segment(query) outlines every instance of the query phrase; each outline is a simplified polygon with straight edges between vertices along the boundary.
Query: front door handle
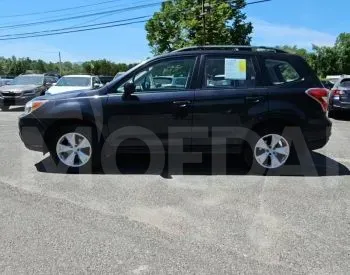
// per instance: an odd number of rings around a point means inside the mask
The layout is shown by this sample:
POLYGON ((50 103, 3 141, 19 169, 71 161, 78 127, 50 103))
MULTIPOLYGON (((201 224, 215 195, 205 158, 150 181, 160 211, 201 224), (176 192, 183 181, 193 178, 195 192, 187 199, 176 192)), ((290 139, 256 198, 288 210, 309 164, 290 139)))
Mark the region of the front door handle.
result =
POLYGON ((191 104, 191 101, 174 101, 173 104, 176 105, 180 108, 184 108, 191 104))
POLYGON ((262 96, 247 96, 245 99, 247 103, 259 103, 263 101, 264 99, 264 97, 262 96))

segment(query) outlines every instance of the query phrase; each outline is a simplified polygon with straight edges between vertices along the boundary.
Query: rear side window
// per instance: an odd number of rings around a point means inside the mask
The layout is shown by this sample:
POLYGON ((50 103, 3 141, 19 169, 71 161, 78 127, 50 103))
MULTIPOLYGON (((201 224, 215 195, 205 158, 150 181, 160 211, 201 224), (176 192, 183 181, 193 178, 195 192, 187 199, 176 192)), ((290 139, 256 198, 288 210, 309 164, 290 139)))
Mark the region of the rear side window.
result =
POLYGON ((286 61, 269 59, 265 59, 265 65, 267 69, 272 84, 275 85, 279 85, 291 82, 297 81, 301 79, 301 77, 292 65, 286 61))
POLYGON ((340 84, 341 87, 350 88, 350 79, 343 79, 340 84))
POLYGON ((256 75, 254 68, 253 62, 250 58, 232 57, 207 57, 205 63, 205 72, 204 87, 209 88, 233 88, 237 89, 242 88, 248 88, 255 87, 255 83, 256 75))

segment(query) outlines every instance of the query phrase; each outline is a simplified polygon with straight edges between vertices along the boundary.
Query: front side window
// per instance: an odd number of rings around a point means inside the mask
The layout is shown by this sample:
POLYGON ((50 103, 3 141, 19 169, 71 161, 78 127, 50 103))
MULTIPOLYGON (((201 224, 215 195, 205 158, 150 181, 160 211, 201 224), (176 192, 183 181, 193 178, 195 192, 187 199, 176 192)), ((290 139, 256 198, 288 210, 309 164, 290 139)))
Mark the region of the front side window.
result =
POLYGON ((236 89, 245 88, 250 88, 255 86, 255 80, 256 76, 253 63, 250 58, 230 57, 207 57, 205 64, 205 73, 204 88, 232 88, 236 89))
POLYGON ((292 65, 286 61, 269 59, 265 59, 265 65, 267 69, 270 79, 273 85, 279 85, 291 82, 297 81, 301 79, 300 75, 298 73, 292 65))
POLYGON ((124 87, 125 83, 134 83, 136 87, 136 92, 159 92, 179 90, 185 90, 188 85, 194 68, 195 62, 195 58, 174 59, 162 61, 160 62, 146 67, 131 77, 116 89, 117 93, 122 93, 124 91, 124 87))

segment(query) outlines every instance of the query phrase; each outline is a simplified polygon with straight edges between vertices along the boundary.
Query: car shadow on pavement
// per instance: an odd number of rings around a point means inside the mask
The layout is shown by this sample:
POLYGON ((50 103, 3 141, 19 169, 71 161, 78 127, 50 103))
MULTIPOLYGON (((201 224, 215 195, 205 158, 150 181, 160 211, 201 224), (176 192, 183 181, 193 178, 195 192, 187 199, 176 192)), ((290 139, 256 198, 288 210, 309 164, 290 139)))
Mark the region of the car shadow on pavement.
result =
MULTIPOLYGON (((186 163, 186 159, 183 160, 184 164, 175 161, 169 168, 167 164, 154 162, 157 165, 150 166, 150 159, 149 155, 122 154, 116 158, 111 158, 107 159, 107 163, 113 163, 112 168, 106 169, 95 169, 91 174, 123 174, 138 175, 147 174, 160 175, 167 179, 172 178, 172 175, 261 175, 261 173, 252 173, 249 169, 238 156, 227 156, 226 167, 217 165, 213 169, 211 156, 203 154, 202 163, 186 163)), ((271 173, 262 174, 268 176, 296 176, 300 177, 304 176, 309 177, 340 176, 350 175, 350 170, 344 165, 319 153, 313 152, 312 157, 314 165, 287 167, 287 169, 271 173)), ((49 156, 35 165, 38 172, 48 173, 73 174, 80 173, 75 171, 60 170, 49 156)))

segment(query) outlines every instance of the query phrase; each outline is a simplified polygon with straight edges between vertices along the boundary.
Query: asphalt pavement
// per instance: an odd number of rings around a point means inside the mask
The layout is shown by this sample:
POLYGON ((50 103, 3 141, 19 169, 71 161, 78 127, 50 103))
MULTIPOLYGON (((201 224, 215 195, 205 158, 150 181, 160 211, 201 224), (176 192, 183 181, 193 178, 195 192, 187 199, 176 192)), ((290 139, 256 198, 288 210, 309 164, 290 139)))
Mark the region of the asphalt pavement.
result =
POLYGON ((247 176, 238 163, 233 162, 227 173, 211 172, 206 164, 186 168, 183 173, 176 170, 164 172, 161 167, 143 174, 147 167, 142 160, 134 157, 122 159, 122 173, 100 173, 79 175, 59 173, 51 166, 49 156, 27 150, 19 139, 17 124, 17 118, 22 110, 13 108, 8 112, 0 112, 0 272, 7 274, 96 274, 328 274, 350 274, 350 119, 334 120, 333 134, 327 146, 312 155, 316 163, 317 175, 295 176, 247 176))

